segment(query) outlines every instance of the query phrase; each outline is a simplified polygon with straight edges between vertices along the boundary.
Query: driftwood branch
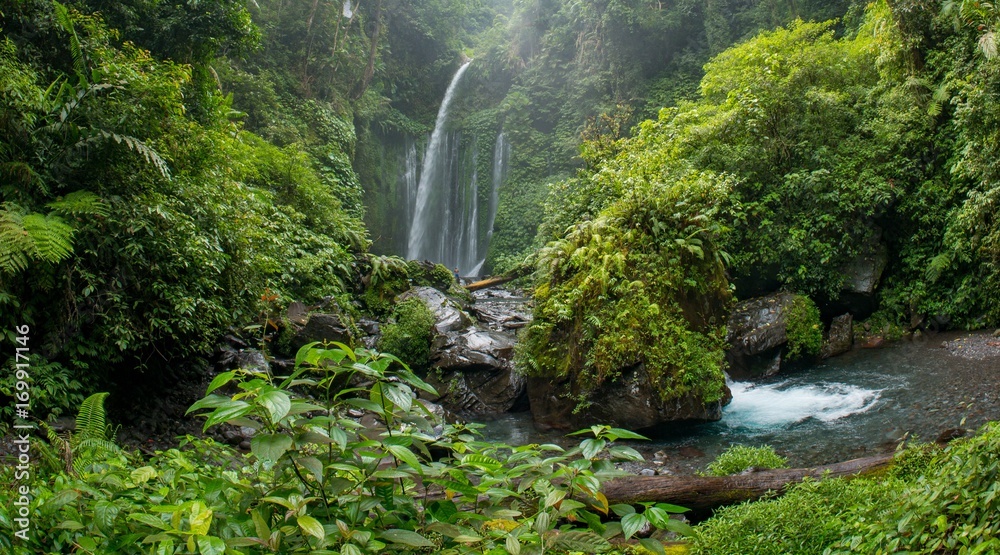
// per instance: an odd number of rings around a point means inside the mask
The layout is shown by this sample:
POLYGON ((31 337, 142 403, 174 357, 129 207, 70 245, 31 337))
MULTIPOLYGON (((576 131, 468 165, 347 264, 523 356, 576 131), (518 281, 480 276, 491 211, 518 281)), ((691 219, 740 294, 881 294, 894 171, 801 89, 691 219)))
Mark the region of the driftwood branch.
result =
POLYGON ((888 454, 846 461, 829 465, 807 468, 768 470, 723 477, 679 476, 640 476, 620 478, 607 482, 602 489, 610 503, 664 502, 679 505, 697 512, 701 512, 722 506, 760 498, 769 492, 781 492, 787 485, 798 482, 805 478, 844 477, 871 474, 887 468, 892 463, 893 455, 888 454))

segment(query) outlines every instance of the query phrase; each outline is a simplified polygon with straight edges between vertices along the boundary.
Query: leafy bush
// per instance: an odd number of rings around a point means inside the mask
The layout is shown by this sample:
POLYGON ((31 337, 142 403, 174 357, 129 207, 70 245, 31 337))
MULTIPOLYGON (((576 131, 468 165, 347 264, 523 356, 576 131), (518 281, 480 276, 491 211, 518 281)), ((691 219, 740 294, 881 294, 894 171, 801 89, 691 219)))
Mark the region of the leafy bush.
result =
MULTIPOLYGON (((206 415, 206 428, 228 421, 257 429, 247 456, 209 441, 184 441, 181 447, 157 454, 143 464, 113 451, 73 475, 63 472, 38 477, 31 483, 32 530, 26 541, 7 534, 0 535, 0 547, 35 552, 62 552, 79 549, 101 553, 245 553, 456 553, 604 552, 614 537, 633 538, 644 525, 687 533, 689 527, 668 517, 680 507, 649 504, 640 510, 628 505, 610 505, 600 491, 602 480, 618 475, 615 460, 642 460, 636 450, 612 443, 618 439, 642 439, 632 432, 598 425, 578 433, 588 437, 570 451, 552 444, 515 447, 480 442, 466 426, 447 426, 441 436, 432 435, 433 420, 413 390, 434 392, 394 356, 343 347, 321 348, 312 343, 298 351, 294 372, 284 378, 239 369, 219 374, 208 387, 207 395, 190 408, 206 415), (377 423, 367 426, 347 416, 348 409, 367 411, 377 423), (307 398, 297 392, 307 388, 315 394, 307 398)), ((11 530, 22 478, 7 480, 14 468, 0 467, 0 527, 11 530)), ((663 551, 659 542, 646 538, 639 541, 653 551, 663 551)))
POLYGON ((829 552, 838 554, 857 553, 885 554, 902 552, 921 553, 991 553, 1000 551, 1000 523, 995 516, 1000 513, 1000 423, 989 423, 977 436, 953 441, 926 466, 926 471, 907 487, 899 490, 897 502, 886 505, 886 512, 880 520, 860 519, 846 522, 843 539, 835 543, 829 552))
POLYGON ((761 469, 776 469, 788 467, 788 462, 786 458, 777 454, 770 446, 753 447, 749 446, 733 445, 721 454, 711 463, 707 466, 704 474, 708 476, 724 476, 738 474, 750 468, 761 469))
POLYGON ((435 320, 432 313, 420 298, 410 298, 396 305, 391 322, 384 326, 378 346, 379 350, 392 354, 405 361, 414 369, 423 370, 428 366, 433 327, 435 320))
MULTIPOLYGON (((731 184, 724 176, 694 171, 679 162, 637 150, 627 152, 593 177, 597 183, 620 188, 624 182, 634 187, 631 193, 605 208, 596 219, 577 224, 561 239, 547 244, 538 255, 534 318, 518 346, 518 366, 528 374, 557 378, 571 375, 574 390, 566 393, 582 400, 606 381, 614 381, 623 369, 643 363, 651 375, 651 383, 664 401, 691 395, 708 403, 721 399, 723 388, 723 317, 730 297, 717 240, 724 229, 713 219, 731 184)), ((635 141, 655 140, 653 128, 648 125, 635 141)))
MULTIPOLYGON (((859 519, 879 518, 898 497, 899 491, 906 484, 898 480, 857 479, 852 481, 834 479, 821 481, 808 480, 792 486, 779 498, 725 507, 716 510, 713 517, 695 527, 691 553, 709 555, 816 555, 841 538, 845 527, 853 525, 859 519)), ((855 553, 872 553, 862 550, 855 553)))
POLYGON ((793 360, 819 354, 823 340, 823 328, 818 308, 812 300, 802 295, 795 295, 788 312, 786 325, 787 347, 786 355, 789 360, 793 360))

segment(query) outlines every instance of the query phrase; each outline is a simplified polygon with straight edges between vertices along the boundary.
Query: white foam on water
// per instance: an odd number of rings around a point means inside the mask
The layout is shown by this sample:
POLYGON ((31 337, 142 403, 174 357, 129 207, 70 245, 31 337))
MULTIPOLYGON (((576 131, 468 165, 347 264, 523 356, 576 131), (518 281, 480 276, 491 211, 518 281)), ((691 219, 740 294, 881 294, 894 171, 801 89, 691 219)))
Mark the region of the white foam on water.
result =
POLYGON ((724 410, 723 422, 732 427, 769 428, 792 425, 812 418, 824 422, 831 422, 870 410, 880 398, 881 391, 862 388, 854 385, 838 383, 820 383, 805 385, 791 385, 787 382, 762 385, 745 382, 729 382, 733 395, 733 400, 724 410))

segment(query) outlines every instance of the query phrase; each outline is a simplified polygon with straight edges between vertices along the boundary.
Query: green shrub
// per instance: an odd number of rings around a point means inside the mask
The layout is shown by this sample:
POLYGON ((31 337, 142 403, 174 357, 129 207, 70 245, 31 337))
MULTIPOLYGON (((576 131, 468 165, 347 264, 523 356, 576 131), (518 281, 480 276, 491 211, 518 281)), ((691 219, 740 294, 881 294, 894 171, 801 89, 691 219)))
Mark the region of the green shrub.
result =
MULTIPOLYGON (((853 481, 842 479, 819 481, 808 480, 790 487, 782 497, 726 507, 716 510, 714 516, 696 527, 691 553, 709 555, 817 555, 840 538, 844 528, 853 524, 859 519, 875 518, 895 502, 904 482, 896 480, 857 479, 853 481)), ((855 553, 872 553, 864 550, 855 553)))
POLYGON ((788 339, 786 356, 788 360, 793 360, 817 355, 821 350, 823 338, 822 334, 823 328, 818 309, 814 302, 806 296, 796 295, 792 303, 787 316, 786 333, 788 339))
POLYGON ((412 298, 397 304, 393 314, 393 321, 383 327, 378 346, 381 351, 390 353, 407 362, 412 368, 422 370, 428 366, 432 331, 435 320, 433 315, 422 300, 417 298, 412 298))
POLYGON ((708 465, 704 474, 708 476, 724 476, 738 474, 750 468, 763 469, 769 469, 788 468, 788 462, 786 458, 778 454, 769 446, 754 447, 737 445, 733 445, 717 457, 713 462, 708 465))
POLYGON ((829 553, 842 554, 854 553, 885 554, 902 552, 917 553, 995 553, 1000 551, 1000 500, 1000 423, 989 423, 977 436, 953 441, 926 466, 926 471, 909 486, 898 493, 898 502, 886 505, 887 513, 882 519, 846 521, 844 538, 836 543, 829 553))

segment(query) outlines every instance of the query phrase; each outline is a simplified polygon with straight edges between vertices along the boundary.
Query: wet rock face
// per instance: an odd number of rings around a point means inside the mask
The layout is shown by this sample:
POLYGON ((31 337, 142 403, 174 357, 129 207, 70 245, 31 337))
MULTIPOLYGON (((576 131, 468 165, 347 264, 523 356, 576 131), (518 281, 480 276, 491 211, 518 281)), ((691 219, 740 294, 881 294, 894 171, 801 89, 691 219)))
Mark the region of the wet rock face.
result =
POLYGON ((434 335, 429 358, 431 369, 426 380, 438 390, 439 396, 431 399, 453 413, 470 416, 498 414, 518 407, 524 403, 526 379, 513 370, 514 341, 512 336, 473 323, 473 319, 454 301, 435 289, 428 287, 416 287, 400 296, 399 300, 419 297, 431 311, 435 318, 434 335))
POLYGON ((866 243, 857 257, 840 268, 845 277, 845 282, 838 300, 827 303, 824 307, 824 314, 834 314, 849 312, 861 319, 866 318, 872 314, 877 307, 876 292, 888 262, 888 248, 880 239, 880 232, 866 243))
POLYGON ((727 356, 730 377, 742 379, 772 375, 780 370, 783 346, 788 342, 786 330, 788 312, 792 305, 794 298, 794 294, 782 292, 739 302, 731 314, 727 328, 727 341, 730 346, 727 356))
POLYGON ((665 431, 664 427, 675 421, 713 421, 721 419, 723 406, 731 400, 731 394, 726 386, 724 397, 718 401, 707 404, 692 396, 686 396, 666 402, 662 401, 644 366, 640 365, 624 370, 622 376, 613 383, 606 383, 589 397, 597 401, 574 413, 578 401, 563 395, 570 384, 545 378, 528 378, 528 393, 535 425, 541 431, 553 430, 574 431, 598 422, 632 430, 647 430, 652 433, 665 431))
POLYGON ((340 316, 330 313, 314 313, 309 315, 307 323, 297 331, 291 341, 292 355, 296 353, 301 347, 309 343, 317 341, 340 342, 350 344, 352 336, 350 332, 342 322, 340 316))
POLYGON ((504 334, 475 327, 470 327, 458 332, 451 332, 435 337, 430 356, 432 369, 428 374, 427 381, 436 388, 440 396, 433 400, 453 412, 466 415, 482 415, 506 412, 523 403, 526 381, 524 377, 514 371, 513 359, 514 343, 512 338, 504 334))
POLYGON ((471 319, 456 302, 452 300, 436 289, 430 287, 422 286, 413 288, 403 293, 396 300, 400 302, 412 298, 418 298, 422 300, 434 316, 436 322, 434 327, 436 334, 443 334, 464 329, 473 323, 471 319))
POLYGON ((853 345, 853 319, 852 314, 848 313, 837 317, 832 321, 829 331, 826 337, 819 356, 824 359, 839 355, 849 351, 853 345))

